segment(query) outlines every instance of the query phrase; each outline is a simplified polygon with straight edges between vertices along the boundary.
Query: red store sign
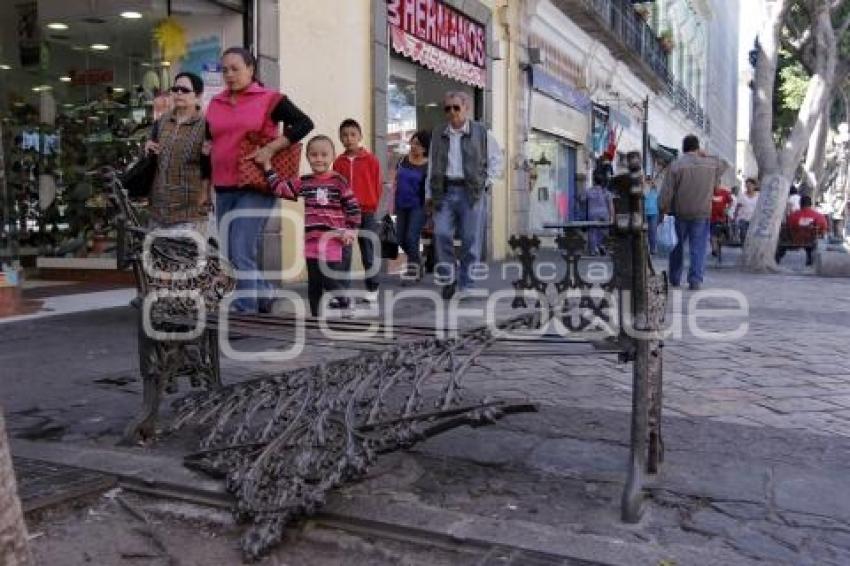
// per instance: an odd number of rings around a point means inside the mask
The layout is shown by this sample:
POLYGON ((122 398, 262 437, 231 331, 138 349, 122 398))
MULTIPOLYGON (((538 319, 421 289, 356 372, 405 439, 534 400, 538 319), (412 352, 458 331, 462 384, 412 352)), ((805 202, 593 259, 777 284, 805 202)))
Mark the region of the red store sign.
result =
POLYGON ((87 69, 83 71, 70 71, 71 83, 74 86, 108 84, 113 82, 114 76, 113 70, 109 69, 87 69))
POLYGON ((460 81, 482 87, 486 85, 486 30, 484 26, 438 0, 388 0, 388 18, 392 45, 395 50, 440 73, 460 81))

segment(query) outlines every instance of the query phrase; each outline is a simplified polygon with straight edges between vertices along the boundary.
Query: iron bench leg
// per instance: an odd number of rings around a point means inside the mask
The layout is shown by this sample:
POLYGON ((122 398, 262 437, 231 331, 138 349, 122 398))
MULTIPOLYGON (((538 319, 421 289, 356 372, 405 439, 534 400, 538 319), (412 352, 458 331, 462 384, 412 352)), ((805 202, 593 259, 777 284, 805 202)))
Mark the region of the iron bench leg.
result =
POLYGON ((627 478, 622 497, 621 506, 622 520, 629 523, 635 523, 640 520, 642 513, 644 477, 646 470, 647 448, 649 429, 649 397, 648 393, 649 379, 649 364, 650 350, 648 340, 637 340, 635 359, 633 363, 633 386, 631 424, 631 436, 629 465, 627 478))
POLYGON ((121 444, 128 445, 133 445, 140 441, 144 441, 154 437, 160 402, 165 382, 170 378, 162 373, 168 370, 169 366, 165 361, 169 357, 167 353, 168 345, 148 337, 143 327, 141 311, 138 320, 138 346, 139 364, 143 390, 143 402, 141 412, 127 426, 121 444))
POLYGON ((188 375, 191 387, 201 387, 209 390, 221 387, 220 354, 217 331, 207 329, 197 340, 188 342, 174 342, 154 340, 147 336, 143 328, 140 314, 138 326, 138 341, 139 361, 143 390, 143 403, 141 412, 127 425, 121 445, 133 445, 140 441, 147 441, 155 437, 160 404, 163 394, 177 389, 177 380, 182 375, 188 375), (190 354, 190 350, 196 350, 195 355, 190 354))
POLYGON ((652 341, 650 345, 648 374, 649 388, 649 440, 647 470, 648 474, 657 474, 660 470, 660 466, 664 459, 664 447, 661 422, 663 401, 662 390, 663 365, 662 346, 659 341, 652 341))

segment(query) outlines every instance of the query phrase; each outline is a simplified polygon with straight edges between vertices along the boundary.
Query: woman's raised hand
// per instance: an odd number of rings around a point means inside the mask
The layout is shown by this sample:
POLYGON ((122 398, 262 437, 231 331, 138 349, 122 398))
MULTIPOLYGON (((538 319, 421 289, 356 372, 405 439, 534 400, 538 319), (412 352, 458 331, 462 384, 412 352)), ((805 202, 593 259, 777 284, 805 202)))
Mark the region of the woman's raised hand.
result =
POLYGON ((144 146, 144 150, 145 154, 159 154, 161 150, 160 144, 149 139, 144 146))

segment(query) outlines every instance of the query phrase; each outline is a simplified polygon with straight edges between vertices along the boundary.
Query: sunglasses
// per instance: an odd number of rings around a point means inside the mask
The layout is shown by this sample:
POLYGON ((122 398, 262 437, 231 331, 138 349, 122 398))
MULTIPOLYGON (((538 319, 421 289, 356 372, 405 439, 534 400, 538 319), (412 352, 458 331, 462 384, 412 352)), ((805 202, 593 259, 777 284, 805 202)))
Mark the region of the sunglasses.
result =
POLYGON ((189 88, 181 86, 173 86, 170 90, 171 93, 180 94, 188 94, 193 92, 193 90, 189 88))
POLYGON ((447 113, 451 112, 455 112, 457 113, 461 112, 462 108, 460 105, 446 105, 443 110, 447 113))

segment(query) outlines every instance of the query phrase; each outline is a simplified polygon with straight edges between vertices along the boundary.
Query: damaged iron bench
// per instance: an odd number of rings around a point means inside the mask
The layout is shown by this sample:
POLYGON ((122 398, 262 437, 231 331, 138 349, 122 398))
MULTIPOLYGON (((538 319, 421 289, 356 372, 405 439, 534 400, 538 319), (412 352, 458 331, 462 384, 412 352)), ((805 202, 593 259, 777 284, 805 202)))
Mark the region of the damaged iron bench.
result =
POLYGON ((115 198, 122 222, 122 265, 132 266, 139 286, 139 349, 144 391, 143 412, 128 426, 126 438, 131 442, 155 437, 159 403, 182 377, 206 390, 182 396, 174 404, 173 430, 191 424, 205 427, 200 450, 186 457, 186 465, 224 479, 236 502, 236 519, 249 525, 241 543, 247 558, 257 558, 280 540, 288 523, 320 509, 330 489, 363 477, 379 454, 407 447, 456 426, 489 424, 507 414, 537 410, 532 399, 465 399, 462 378, 488 350, 511 348, 518 355, 538 355, 543 350, 562 352, 578 343, 596 348, 600 355, 613 352, 634 366, 630 459, 622 502, 622 519, 636 522, 641 514, 645 474, 657 473, 664 453, 661 432, 661 342, 651 330, 661 328, 666 300, 666 278, 654 272, 649 259, 640 193, 633 190, 631 176, 618 180, 617 219, 608 238, 610 270, 607 279, 589 279, 581 268, 587 225, 563 225, 556 241, 565 275, 554 282, 539 276, 536 259, 542 243, 534 236, 513 236, 510 241, 522 266, 513 306, 527 310, 492 327, 484 326, 440 331, 430 326, 378 324, 378 337, 362 338, 366 321, 335 321, 331 323, 273 315, 217 316, 217 305, 234 286, 231 269, 210 245, 200 263, 198 246, 177 238, 161 237, 144 244, 148 236, 119 186, 115 198), (321 346, 326 337, 325 323, 337 334, 327 345, 344 344, 358 355, 305 368, 283 370, 278 374, 225 385, 220 380, 219 340, 232 334, 290 342, 301 327, 308 342, 321 346), (572 333, 568 336, 547 332, 520 346, 502 338, 504 331, 533 334, 554 319, 572 333), (628 332, 626 323, 601 337, 582 312, 611 325, 627 320, 638 332, 628 332), (563 302, 549 302, 545 295, 556 290, 563 302), (198 297, 213 306, 198 310, 198 297), (202 320, 200 332, 188 338, 202 320), (163 334, 150 335, 149 326, 163 334))

